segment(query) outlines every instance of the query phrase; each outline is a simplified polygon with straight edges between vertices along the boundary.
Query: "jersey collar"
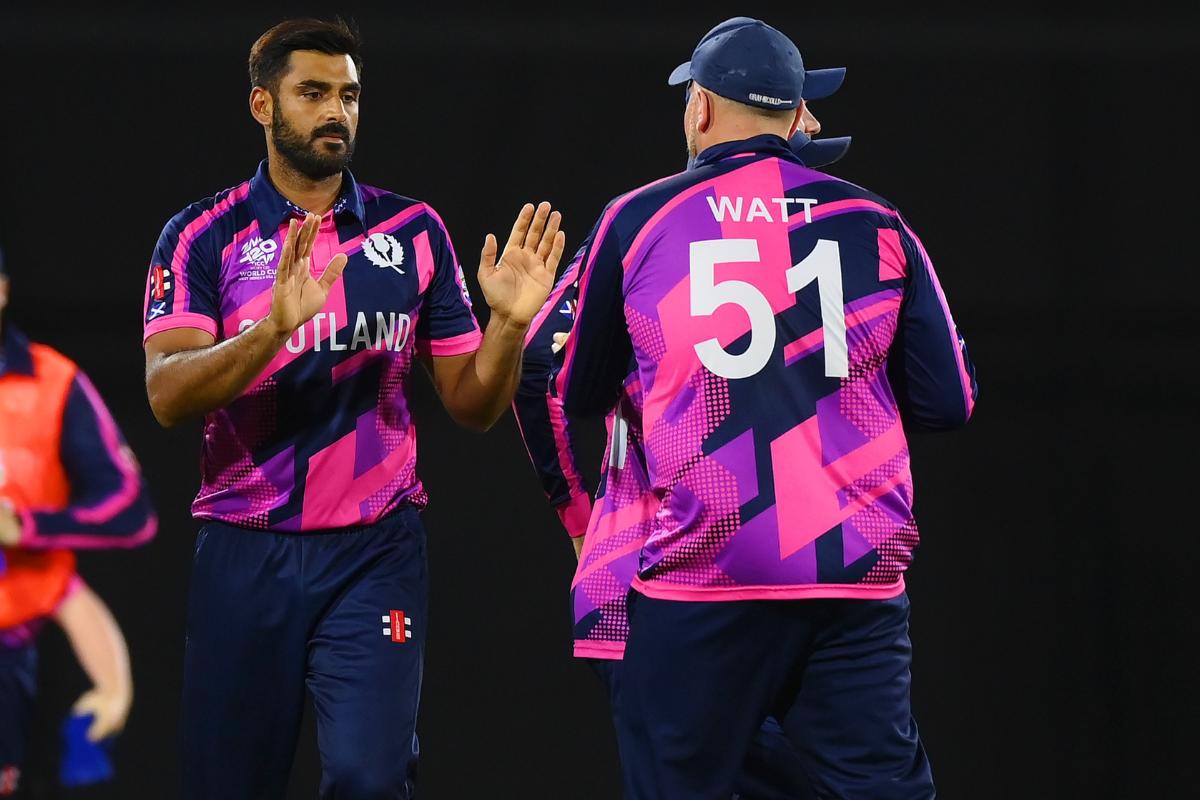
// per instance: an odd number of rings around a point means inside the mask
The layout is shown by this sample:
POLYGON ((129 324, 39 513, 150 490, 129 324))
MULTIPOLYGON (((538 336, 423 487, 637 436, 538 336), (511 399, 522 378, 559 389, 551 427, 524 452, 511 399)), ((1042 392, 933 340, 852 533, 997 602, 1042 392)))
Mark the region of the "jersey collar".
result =
MULTIPOLYGON (((282 223, 292 214, 302 215, 307 212, 282 196, 270 180, 268 169, 268 161, 264 159, 260 164, 256 174, 250 181, 249 198, 252 208, 259 225, 260 235, 265 238, 273 235, 282 223)), ((365 229, 365 209, 360 189, 349 169, 343 171, 343 179, 340 193, 332 208, 334 216, 351 215, 365 229)))
POLYGON ((711 146, 699 154, 694 163, 695 168, 714 163, 733 156, 751 154, 778 157, 801 163, 784 138, 772 134, 763 134, 746 139, 726 142, 711 146))

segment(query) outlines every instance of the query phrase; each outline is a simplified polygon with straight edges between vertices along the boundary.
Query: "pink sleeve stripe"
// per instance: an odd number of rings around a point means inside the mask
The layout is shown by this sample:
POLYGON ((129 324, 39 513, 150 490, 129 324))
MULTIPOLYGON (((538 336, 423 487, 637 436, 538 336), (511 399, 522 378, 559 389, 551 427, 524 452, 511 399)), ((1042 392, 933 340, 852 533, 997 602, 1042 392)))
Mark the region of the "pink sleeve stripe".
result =
POLYGON ((20 515, 24 524, 20 544, 33 548, 79 549, 93 549, 99 545, 112 549, 130 549, 140 546, 154 537, 157 530, 157 517, 151 514, 145 525, 131 536, 98 536, 84 533, 55 535, 51 537, 38 536, 32 514, 23 510, 20 515))
POLYGON ((528 347, 534 337, 548 316, 556 311, 564 295, 577 279, 582 258, 575 260, 571 263, 556 287, 552 291, 549 297, 530 325, 526 333, 524 345, 528 347))
POLYGON ((141 487, 140 478, 130 459, 125 456, 116 424, 95 388, 85 374, 79 372, 76 378, 95 415, 103 442, 107 450, 110 461, 116 466, 121 476, 121 486, 113 495, 91 507, 79 509, 75 513, 76 519, 85 524, 105 524, 130 507, 138 497, 141 487))
POLYGON ((477 330, 475 330, 449 338, 423 341, 418 343, 418 349, 437 357, 455 356, 469 353, 479 350, 484 336, 477 330))
MULTIPOLYGON (((587 496, 583 486, 583 480, 576 467, 568 433, 568 421, 560 398, 553 396, 548 390, 545 396, 548 414, 554 437, 559 466, 568 483, 569 491, 572 496, 587 496)), ((572 536, 581 535, 582 531, 578 533, 568 530, 572 536)))
POLYGON ((190 312, 179 312, 152 321, 145 326, 144 330, 143 343, 155 334, 174 329, 183 328, 191 328, 203 331, 217 338, 218 332, 217 322, 207 315, 190 312))
POLYGON ((969 374, 966 367, 958 337, 957 328, 953 320, 946 297, 928 254, 920 240, 908 225, 904 223, 904 228, 917 247, 936 293, 944 316, 952 350, 957 366, 967 419, 972 415, 975 403, 969 374))
POLYGON ((171 261, 172 277, 175 283, 172 311, 177 314, 187 310, 189 297, 188 292, 187 269, 191 247, 195 239, 232 208, 246 198, 249 193, 250 182, 246 181, 231 191, 210 210, 204 212, 184 228, 179 237, 171 261))
POLYGON ((623 660, 625 649, 625 642, 612 642, 585 640, 576 640, 574 645, 573 652, 574 657, 607 660, 623 660))
POLYGON ((562 504, 555 509, 566 532, 573 538, 577 538, 586 534, 592 510, 592 505, 590 499, 586 493, 573 495, 567 503, 562 504))

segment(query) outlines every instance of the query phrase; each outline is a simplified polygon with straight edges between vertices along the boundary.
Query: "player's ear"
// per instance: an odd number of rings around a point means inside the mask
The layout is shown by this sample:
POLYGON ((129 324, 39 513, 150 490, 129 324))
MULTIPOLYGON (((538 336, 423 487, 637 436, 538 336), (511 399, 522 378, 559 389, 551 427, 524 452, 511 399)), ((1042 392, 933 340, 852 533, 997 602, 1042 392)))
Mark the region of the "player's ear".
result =
POLYGON ((804 119, 806 111, 806 103, 802 98, 799 105, 795 110, 794 114, 786 139, 790 140, 795 133, 803 127, 804 119))
POLYGON ((256 86, 252 90, 249 97, 249 104, 252 117, 261 125, 265 127, 271 127, 274 109, 274 100, 270 92, 263 87, 256 86))
POLYGON ((707 133, 713 125, 713 114, 715 107, 712 97, 707 90, 697 88, 697 130, 702 133, 707 133))

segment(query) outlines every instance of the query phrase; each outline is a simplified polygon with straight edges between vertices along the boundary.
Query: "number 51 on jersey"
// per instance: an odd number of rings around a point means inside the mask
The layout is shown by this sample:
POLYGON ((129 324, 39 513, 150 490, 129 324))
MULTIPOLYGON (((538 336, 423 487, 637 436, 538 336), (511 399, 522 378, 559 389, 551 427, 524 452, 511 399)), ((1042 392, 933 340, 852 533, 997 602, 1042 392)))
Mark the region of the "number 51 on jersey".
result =
MULTIPOLYGON (((757 239, 718 239, 692 242, 690 248, 691 313, 693 317, 709 317, 722 305, 733 304, 742 308, 750 320, 750 343, 744 352, 734 355, 725 350, 715 337, 694 345, 702 365, 715 375, 728 379, 740 379, 754 376, 766 366, 775 348, 777 333, 773 310, 766 296, 750 282, 736 280, 715 282, 715 265, 719 263, 757 263, 760 259, 757 239)), ((820 239, 811 253, 786 271, 787 289, 794 294, 816 280, 820 299, 826 377, 848 377, 848 354, 839 244, 835 241, 820 239)))

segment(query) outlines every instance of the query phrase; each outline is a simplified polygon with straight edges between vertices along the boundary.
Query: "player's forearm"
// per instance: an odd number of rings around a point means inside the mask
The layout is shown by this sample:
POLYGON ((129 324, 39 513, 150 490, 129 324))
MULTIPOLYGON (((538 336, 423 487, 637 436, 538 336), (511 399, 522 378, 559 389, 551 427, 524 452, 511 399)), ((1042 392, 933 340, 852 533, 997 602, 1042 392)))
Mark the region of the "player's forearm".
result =
POLYGON ((82 586, 64 601, 56 613, 55 618, 69 640, 82 668, 96 688, 105 692, 131 696, 133 691, 129 657, 125 640, 113 616, 99 597, 86 586, 82 586))
POLYGON ((187 418, 205 414, 226 406, 248 388, 282 348, 288 335, 266 317, 231 339, 203 348, 183 351, 160 357, 147 368, 147 387, 150 404, 157 420, 165 427, 170 427, 187 418))
POLYGON ((474 430, 485 431, 491 428, 511 404, 520 379, 524 340, 528 325, 510 321, 493 314, 485 332, 481 346, 463 371, 454 389, 446 401, 450 414, 461 424, 474 430))

